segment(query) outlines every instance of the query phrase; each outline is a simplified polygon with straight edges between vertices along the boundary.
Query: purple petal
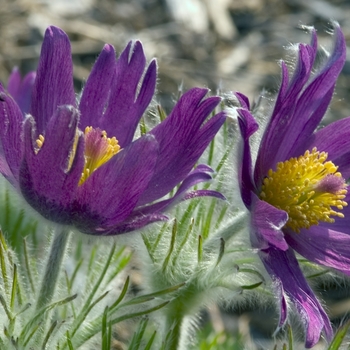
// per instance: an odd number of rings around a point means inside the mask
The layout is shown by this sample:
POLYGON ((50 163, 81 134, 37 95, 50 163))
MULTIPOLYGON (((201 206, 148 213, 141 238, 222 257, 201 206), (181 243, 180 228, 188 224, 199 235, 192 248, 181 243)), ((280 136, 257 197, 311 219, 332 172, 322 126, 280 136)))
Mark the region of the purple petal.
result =
POLYGON ((278 110, 281 108, 287 92, 288 91, 289 81, 289 73, 287 65, 282 60, 281 65, 281 84, 276 101, 274 110, 278 110))
POLYGON ((19 106, 23 114, 25 114, 29 112, 31 104, 32 91, 36 75, 36 72, 29 72, 22 80, 19 72, 17 68, 14 68, 9 78, 8 85, 8 91, 17 103, 19 106))
POLYGON ((107 104, 111 87, 112 80, 115 76, 115 64, 116 64, 114 48, 110 45, 105 45, 93 67, 85 86, 82 95, 79 106, 79 109, 81 113, 80 122, 80 127, 83 131, 87 126, 91 126, 94 128, 100 127, 99 120, 102 116, 107 104))
POLYGON ((243 94, 239 92, 235 92, 234 94, 238 100, 242 108, 245 109, 250 110, 250 103, 248 97, 243 94))
POLYGON ((0 145, 0 174, 4 176, 13 186, 17 188, 18 186, 18 182, 14 177, 8 165, 5 157, 4 154, 3 148, 1 142, 0 145))
MULTIPOLYGON (((290 122, 293 115, 298 97, 309 77, 310 76, 313 62, 310 62, 310 55, 306 45, 299 44, 299 55, 297 65, 294 74, 287 91, 283 94, 279 94, 270 120, 263 136, 259 150, 254 176, 256 183, 261 183, 263 176, 281 159, 276 157, 276 153, 282 148, 288 147, 288 144, 285 144, 285 135, 291 127, 290 122)), ((282 81, 282 87, 285 88, 284 83, 282 81)))
POLYGON ((305 150, 304 146, 322 119, 327 109, 332 98, 335 84, 338 76, 343 68, 346 58, 346 48, 345 39, 338 25, 335 29, 336 36, 335 39, 335 44, 333 52, 325 66, 321 71, 309 85, 298 100, 295 112, 291 121, 292 128, 289 128, 285 136, 285 143, 291 146, 289 152, 281 153, 280 159, 288 159, 294 156, 299 156, 305 150))
POLYGON ((253 247, 263 250, 272 246, 284 251, 288 249, 288 245, 285 240, 282 230, 288 219, 288 214, 284 211, 278 209, 266 202, 259 199, 254 194, 251 212, 251 239, 253 247))
POLYGON ((21 75, 19 71, 18 67, 14 67, 10 75, 8 80, 7 89, 10 95, 16 100, 16 99, 18 95, 21 83, 21 75))
POLYGON ((19 176, 19 171, 20 163, 23 153, 22 129, 23 121, 23 116, 21 111, 13 98, 5 93, 3 88, 0 84, 0 135, 2 146, 2 152, 8 165, 5 164, 4 159, 0 162, 0 168, 1 172, 11 183, 17 187, 19 176))
POLYGON ((168 221, 168 217, 159 213, 153 213, 146 215, 142 215, 132 214, 129 218, 118 225, 106 228, 102 228, 90 229, 85 233, 93 235, 106 236, 111 236, 125 233, 141 229, 147 225, 156 222, 163 221, 168 221))
POLYGON ((43 43, 36 77, 33 89, 32 96, 31 114, 35 120, 38 133, 44 135, 44 131, 49 120, 56 112, 57 107, 64 105, 75 105, 75 95, 73 85, 73 69, 70 44, 68 37, 62 30, 51 25, 46 31, 43 43))
POLYGON ((300 316, 300 319, 304 324, 306 331, 306 339, 305 344, 306 348, 312 348, 319 340, 323 330, 329 342, 332 337, 332 329, 327 315, 311 289, 302 273, 292 250, 282 251, 278 249, 271 248, 261 252, 260 251, 259 255, 267 270, 277 285, 278 292, 280 292, 280 283, 283 287, 283 290, 295 306, 300 316))
POLYGON ((310 137, 305 149, 311 149, 315 146, 319 152, 324 151, 328 153, 328 160, 332 161, 335 165, 339 167, 338 170, 346 180, 350 175, 350 117, 348 117, 334 122, 319 130, 310 137))
POLYGON ((307 142, 322 118, 330 102, 336 80, 344 64, 346 56, 346 50, 344 37, 339 27, 336 25, 335 30, 336 35, 334 48, 332 54, 322 70, 317 75, 302 93, 303 84, 305 85, 309 77, 314 59, 317 41, 314 33, 311 46, 299 46, 299 62, 292 81, 288 90, 285 94, 280 94, 277 101, 269 124, 264 135, 258 156, 255 177, 256 182, 260 183, 263 177, 277 162, 286 160, 293 156, 298 156, 301 152, 305 150, 305 143, 307 142), (284 101, 280 99, 281 95, 284 101))
POLYGON ((155 91, 156 81, 156 73, 157 69, 155 60, 150 63, 142 81, 139 93, 137 93, 140 82, 145 70, 146 60, 141 42, 136 41, 134 45, 130 42, 119 58, 116 64, 116 73, 113 79, 108 106, 104 115, 99 123, 99 127, 107 132, 108 135, 115 136, 118 140, 121 147, 126 147, 132 140, 140 119, 151 101, 155 91))
POLYGON ((117 154, 106 163, 93 172, 87 180, 78 188, 76 200, 74 207, 74 219, 76 226, 84 232, 88 232, 95 227, 100 227, 101 231, 115 226, 128 218, 134 209, 140 196, 147 186, 148 183, 153 174, 154 168, 157 158, 158 150, 157 143, 153 136, 147 135, 132 143, 117 154))
POLYGON ((287 243, 300 254, 309 260, 325 266, 339 270, 348 275, 350 275, 350 252, 349 248, 350 244, 350 235, 342 232, 335 231, 329 228, 318 226, 313 226, 307 230, 301 230, 300 234, 290 233, 286 236, 287 243))
POLYGON ((24 158, 20 170, 20 184, 22 193, 28 203, 46 218, 55 222, 64 223, 70 223, 71 220, 69 210, 77 188, 83 170, 84 162, 84 151, 83 134, 79 137, 74 160, 72 166, 69 168, 69 161, 76 139, 76 135, 78 119, 78 111, 70 106, 60 106, 47 125, 45 139, 42 146, 39 150, 34 148, 34 143, 36 136, 34 121, 32 117, 28 117, 24 126, 24 135, 25 149, 24 158))
POLYGON ((218 198, 224 200, 226 199, 222 194, 216 191, 204 190, 198 190, 187 192, 189 189, 199 183, 211 180, 210 172, 212 172, 211 168, 203 164, 200 164, 185 178, 181 185, 178 189, 174 196, 170 198, 142 208, 138 208, 138 213, 145 215, 150 213, 161 212, 165 211, 179 202, 197 197, 206 196, 210 196, 218 198))
POLYGON ((159 155, 154 175, 149 184, 147 189, 140 199, 140 205, 148 203, 158 199, 170 192, 175 186, 185 178, 222 125, 226 118, 225 113, 220 113, 211 118, 207 123, 202 126, 205 119, 219 103, 221 99, 214 97, 202 100, 207 92, 205 89, 194 88, 185 93, 180 99, 169 116, 149 133, 155 136, 159 144, 159 155))
POLYGON ((241 158, 239 161, 239 167, 238 172, 239 182, 241 194, 242 199, 247 208, 250 208, 252 199, 252 194, 255 190, 255 187, 252 176, 252 163, 250 147, 250 136, 255 133, 258 129, 258 125, 254 118, 248 110, 238 109, 239 119, 238 119, 241 135, 243 139, 243 143, 241 153, 241 158))

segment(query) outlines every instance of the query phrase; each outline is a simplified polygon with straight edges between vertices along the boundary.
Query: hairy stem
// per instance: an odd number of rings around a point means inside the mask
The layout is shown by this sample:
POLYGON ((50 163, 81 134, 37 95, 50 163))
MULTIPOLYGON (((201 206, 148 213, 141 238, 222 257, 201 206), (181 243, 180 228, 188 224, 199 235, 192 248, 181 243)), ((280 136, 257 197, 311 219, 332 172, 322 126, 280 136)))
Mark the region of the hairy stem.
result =
POLYGON ((69 232, 66 227, 58 227, 55 231, 53 240, 51 245, 49 257, 47 261, 44 276, 41 283, 41 287, 39 295, 36 306, 36 310, 38 311, 51 303, 55 290, 61 267, 69 236, 69 232))

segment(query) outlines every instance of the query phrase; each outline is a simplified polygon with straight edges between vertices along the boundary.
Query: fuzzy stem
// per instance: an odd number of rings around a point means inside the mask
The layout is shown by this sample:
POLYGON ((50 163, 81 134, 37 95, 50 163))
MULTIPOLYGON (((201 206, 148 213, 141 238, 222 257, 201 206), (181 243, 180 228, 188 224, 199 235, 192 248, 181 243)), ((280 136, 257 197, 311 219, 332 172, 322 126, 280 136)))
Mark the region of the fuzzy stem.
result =
POLYGON ((169 309, 166 315, 166 330, 165 334, 170 333, 169 339, 166 344, 166 350, 180 350, 180 342, 186 335, 182 333, 182 327, 185 316, 181 306, 176 302, 171 304, 169 309))
POLYGON ((36 306, 36 310, 38 311, 49 304, 52 300, 55 291, 56 285, 58 278, 64 255, 66 248, 69 236, 69 232, 66 227, 61 227, 60 230, 55 230, 54 236, 50 250, 49 258, 48 259, 46 265, 45 273, 41 283, 41 287, 39 295, 36 306))
POLYGON ((176 350, 180 350, 179 344, 180 344, 181 335, 181 331, 182 321, 184 321, 180 319, 178 320, 169 320, 166 322, 172 321, 172 332, 168 343, 167 344, 167 350, 173 349, 176 350))
POLYGON ((190 326, 188 323, 189 319, 195 318, 196 311, 200 305, 201 296, 196 286, 196 281, 194 280, 179 291, 179 295, 164 308, 165 322, 165 335, 167 338, 165 350, 182 350, 187 348, 188 344, 188 338, 191 331, 190 326))

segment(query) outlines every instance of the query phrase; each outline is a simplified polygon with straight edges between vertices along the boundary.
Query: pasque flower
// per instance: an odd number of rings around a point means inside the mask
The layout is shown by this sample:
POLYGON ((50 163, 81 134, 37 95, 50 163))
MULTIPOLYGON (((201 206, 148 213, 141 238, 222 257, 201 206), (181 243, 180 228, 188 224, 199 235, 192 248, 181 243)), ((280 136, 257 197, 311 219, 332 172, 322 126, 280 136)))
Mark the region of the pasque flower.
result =
POLYGON ((21 110, 23 114, 29 113, 30 109, 31 100, 31 96, 36 74, 35 72, 30 72, 25 75, 22 80, 19 70, 16 66, 10 75, 8 82, 7 89, 10 95, 14 98, 21 110))
POLYGON ((243 141, 242 151, 239 165, 239 177, 241 197, 250 214, 250 236, 252 246, 256 249, 267 271, 272 278, 280 301, 280 317, 279 326, 283 326, 287 317, 287 302, 288 298, 295 306, 305 327, 307 348, 318 343, 322 330, 329 341, 332 336, 332 329, 328 317, 304 277, 296 259, 295 252, 315 263, 330 267, 350 275, 350 210, 348 204, 350 197, 346 181, 350 176, 350 117, 332 123, 322 129, 318 127, 328 107, 332 97, 337 78, 344 64, 346 55, 346 44, 339 26, 335 24, 334 47, 323 66, 314 69, 317 50, 317 36, 313 29, 311 45, 299 44, 297 64, 291 77, 286 66, 282 61, 282 82, 271 114, 268 119, 266 128, 260 141, 256 159, 252 159, 250 138, 259 127, 251 112, 248 99, 240 93, 236 94, 242 108, 238 108, 240 130, 243 141))
POLYGON ((11 75, 8 92, 0 86, 0 134, 1 144, 0 171, 23 196, 28 203, 45 218, 59 224, 73 226, 85 233, 96 235, 113 235, 135 230, 155 221, 165 220, 164 210, 178 201, 197 196, 214 196, 222 198, 218 192, 204 190, 188 191, 193 185, 210 179, 211 168, 200 164, 193 170, 194 165, 226 119, 224 113, 219 113, 204 122, 220 101, 219 97, 205 98, 207 89, 194 88, 183 95, 167 118, 146 134, 136 139, 134 135, 140 120, 154 94, 156 82, 156 63, 154 59, 146 68, 146 59, 140 42, 129 43, 116 61, 113 46, 105 45, 95 64, 78 101, 73 88, 72 62, 69 38, 61 29, 51 26, 46 30, 34 84, 27 83, 33 76, 26 77, 22 83, 16 72, 11 75), (172 198, 163 198, 181 182, 180 186, 172 198))

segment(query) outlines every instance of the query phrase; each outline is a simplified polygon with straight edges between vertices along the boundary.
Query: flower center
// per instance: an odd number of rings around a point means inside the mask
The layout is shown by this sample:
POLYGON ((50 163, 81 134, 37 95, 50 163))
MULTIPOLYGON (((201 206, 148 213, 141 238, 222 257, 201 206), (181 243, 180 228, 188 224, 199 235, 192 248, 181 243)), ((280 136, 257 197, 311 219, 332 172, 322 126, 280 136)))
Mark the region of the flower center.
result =
POLYGON ((343 200, 347 192, 345 181, 340 172, 337 172, 338 167, 331 161, 326 161, 328 154, 324 152, 319 153, 315 147, 311 152, 307 151, 301 156, 277 164, 276 171, 270 169, 267 176, 263 181, 260 198, 279 209, 286 211, 289 217, 286 226, 299 233, 301 228, 308 228, 321 222, 333 223, 336 220, 332 217, 338 217, 342 218, 345 216, 337 210, 341 210, 348 204, 343 200))
MULTIPOLYGON (((106 131, 102 131, 100 128, 95 129, 91 127, 85 127, 85 149, 84 153, 85 159, 85 163, 81 178, 78 185, 82 185, 93 172, 109 160, 116 154, 120 151, 120 147, 116 138, 114 137, 108 139, 106 131)), ((74 142, 71 153, 68 160, 68 170, 71 168, 75 155, 78 139, 78 133, 76 133, 75 141, 74 142)), ((35 151, 37 153, 39 152, 45 140, 44 135, 40 135, 36 141, 36 145, 37 147, 35 151)))
POLYGON ((120 149, 117 139, 114 137, 108 139, 106 131, 102 131, 100 128, 95 129, 91 127, 85 127, 85 165, 83 171, 82 176, 80 180, 79 185, 83 184, 86 180, 94 171, 105 163, 118 153, 120 149))

